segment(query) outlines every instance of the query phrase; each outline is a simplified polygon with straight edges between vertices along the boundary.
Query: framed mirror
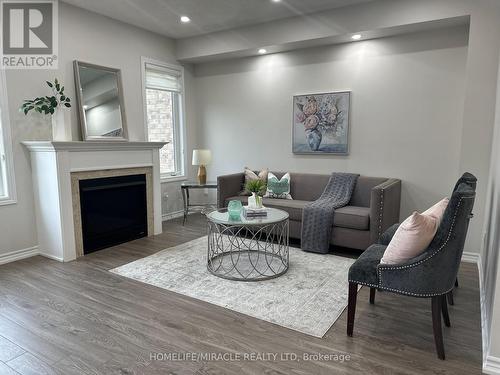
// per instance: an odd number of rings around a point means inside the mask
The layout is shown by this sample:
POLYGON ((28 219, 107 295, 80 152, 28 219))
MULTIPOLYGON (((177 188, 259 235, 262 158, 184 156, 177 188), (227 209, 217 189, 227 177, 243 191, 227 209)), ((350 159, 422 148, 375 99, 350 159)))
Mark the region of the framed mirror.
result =
POLYGON ((122 83, 120 70, 79 61, 74 61, 75 80, 77 97, 82 135, 85 141, 101 140, 112 141, 126 141, 128 138, 124 106, 122 83))

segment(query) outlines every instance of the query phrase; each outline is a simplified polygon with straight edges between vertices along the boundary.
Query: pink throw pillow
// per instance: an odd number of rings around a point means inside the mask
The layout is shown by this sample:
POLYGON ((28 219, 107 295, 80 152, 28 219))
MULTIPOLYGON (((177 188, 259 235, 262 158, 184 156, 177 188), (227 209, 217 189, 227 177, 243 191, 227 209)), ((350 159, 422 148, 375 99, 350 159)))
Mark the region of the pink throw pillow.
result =
POLYGON ((434 237, 437 230, 440 224, 449 201, 449 199, 445 198, 431 207, 422 214, 415 212, 400 225, 386 249, 380 263, 383 264, 401 264, 421 254, 429 245, 434 237))
POLYGON ((422 253, 431 242, 437 230, 437 220, 433 217, 415 212, 400 225, 386 249, 380 263, 383 264, 400 264, 422 253))
POLYGON ((437 226, 438 228, 440 224, 444 215, 444 213, 447 207, 449 202, 449 198, 445 198, 440 201, 422 213, 424 215, 426 215, 434 217, 437 221, 437 226))

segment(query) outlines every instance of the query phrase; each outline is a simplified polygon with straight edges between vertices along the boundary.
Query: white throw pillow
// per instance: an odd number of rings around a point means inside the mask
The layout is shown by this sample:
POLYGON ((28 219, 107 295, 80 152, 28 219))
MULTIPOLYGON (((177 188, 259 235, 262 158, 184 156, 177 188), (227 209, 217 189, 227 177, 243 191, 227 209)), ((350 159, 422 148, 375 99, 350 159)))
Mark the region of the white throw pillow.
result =
POLYGON ((266 168, 264 169, 259 172, 258 175, 252 170, 247 167, 245 167, 244 172, 245 177, 245 181, 243 186, 243 190, 238 194, 242 196, 247 196, 251 195, 251 193, 247 191, 245 187, 248 182, 253 180, 257 180, 259 179, 267 183, 268 174, 270 169, 266 168))
POLYGON ((287 199, 292 200, 292 196, 290 194, 290 174, 286 173, 281 179, 278 179, 273 173, 269 172, 267 182, 267 189, 266 194, 263 196, 267 198, 283 199, 287 199))

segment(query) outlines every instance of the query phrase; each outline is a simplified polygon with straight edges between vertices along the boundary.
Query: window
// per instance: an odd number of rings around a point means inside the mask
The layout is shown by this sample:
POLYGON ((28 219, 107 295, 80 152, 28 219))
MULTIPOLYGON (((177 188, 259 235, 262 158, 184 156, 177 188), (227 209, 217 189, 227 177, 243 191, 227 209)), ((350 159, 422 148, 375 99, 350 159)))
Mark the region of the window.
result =
POLYGON ((5 79, 5 71, 0 69, 0 205, 10 204, 15 203, 15 194, 11 143, 10 130, 10 126, 8 114, 8 110, 7 93, 5 79))
POLYGON ((169 142, 160 151, 160 171, 163 179, 184 176, 184 146, 183 105, 183 68, 156 62, 143 58, 144 80, 144 90, 145 112, 148 141, 169 142))

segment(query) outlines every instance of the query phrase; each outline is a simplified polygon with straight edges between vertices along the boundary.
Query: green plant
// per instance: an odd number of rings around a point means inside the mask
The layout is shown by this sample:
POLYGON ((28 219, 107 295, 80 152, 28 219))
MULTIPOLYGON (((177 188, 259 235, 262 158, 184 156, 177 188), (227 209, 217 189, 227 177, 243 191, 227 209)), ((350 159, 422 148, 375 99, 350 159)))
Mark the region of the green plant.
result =
POLYGON ((32 100, 25 100, 21 106, 20 110, 26 115, 32 110, 34 110, 39 113, 48 114, 54 114, 55 110, 58 106, 64 106, 70 108, 71 106, 70 101, 71 103, 71 99, 64 94, 64 86, 61 86, 56 77, 53 83, 46 80, 47 85, 51 88, 53 92, 53 96, 38 97, 32 100))
POLYGON ((245 189, 249 192, 254 193, 261 196, 265 194, 267 186, 265 182, 263 180, 259 179, 254 179, 256 180, 252 180, 248 181, 245 185, 245 189))

